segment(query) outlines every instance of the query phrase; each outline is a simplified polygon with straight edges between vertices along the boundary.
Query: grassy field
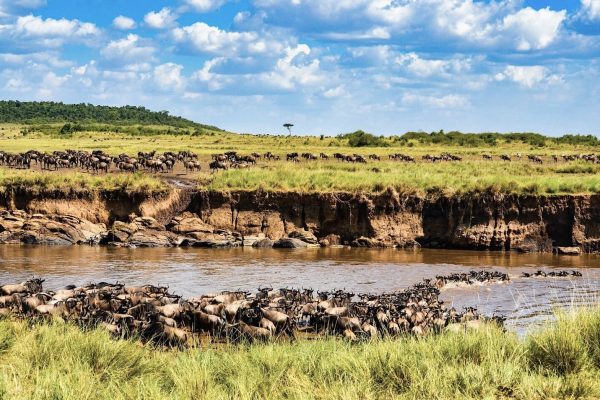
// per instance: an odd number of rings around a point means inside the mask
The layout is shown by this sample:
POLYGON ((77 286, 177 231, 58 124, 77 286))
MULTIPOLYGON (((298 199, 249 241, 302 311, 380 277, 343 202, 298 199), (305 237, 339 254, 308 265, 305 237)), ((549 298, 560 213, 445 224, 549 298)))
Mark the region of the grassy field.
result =
POLYGON ((82 332, 78 328, 60 323, 30 326, 23 322, 0 321, 0 399, 232 399, 459 399, 508 398, 521 399, 600 398, 600 309, 586 309, 566 314, 558 314, 558 321, 522 339, 493 327, 465 333, 450 333, 422 339, 403 338, 351 344, 335 339, 169 351, 158 350, 130 341, 114 341, 101 331, 82 332))
MULTIPOLYGON (((453 193, 487 191, 506 193, 555 194, 580 193, 596 193, 600 191, 600 165, 583 161, 555 162, 551 160, 551 155, 590 153, 600 153, 600 147, 549 143, 544 147, 533 146, 518 142, 500 142, 488 147, 447 146, 420 143, 416 141, 400 142, 386 138, 387 147, 349 147, 347 140, 334 137, 299 137, 251 135, 206 131, 198 135, 188 133, 177 135, 136 135, 111 132, 77 132, 69 135, 49 134, 19 125, 0 125, 0 151, 21 152, 33 149, 44 151, 71 149, 99 149, 115 155, 125 152, 133 156, 139 151, 169 151, 190 150, 198 153, 203 164, 203 171, 195 177, 200 187, 218 190, 252 190, 256 189, 311 192, 350 191, 379 192, 393 187, 400 192, 436 192, 453 193), (210 155, 234 149, 242 154, 272 152, 285 158, 285 154, 293 151, 315 153, 376 154, 382 157, 382 161, 370 161, 366 164, 350 164, 337 161, 302 161, 299 165, 283 161, 271 162, 260 161, 256 167, 211 174, 208 170, 210 155), (545 164, 532 164, 525 159, 508 163, 499 160, 497 156, 504 153, 512 154, 517 153, 542 155, 545 164), (436 154, 450 152, 464 158, 463 162, 426 163, 420 159, 425 154, 436 154), (390 161, 387 156, 393 153, 410 154, 418 160, 416 164, 390 161), (492 161, 482 160, 482 154, 491 154, 496 158, 492 161)), ((58 187, 68 187, 71 181, 79 182, 86 187, 107 188, 132 185, 132 191, 161 187, 160 180, 140 174, 134 178, 94 177, 69 171, 62 171, 60 179, 44 178, 33 172, 20 174, 1 171, 0 186, 23 179, 58 187)))

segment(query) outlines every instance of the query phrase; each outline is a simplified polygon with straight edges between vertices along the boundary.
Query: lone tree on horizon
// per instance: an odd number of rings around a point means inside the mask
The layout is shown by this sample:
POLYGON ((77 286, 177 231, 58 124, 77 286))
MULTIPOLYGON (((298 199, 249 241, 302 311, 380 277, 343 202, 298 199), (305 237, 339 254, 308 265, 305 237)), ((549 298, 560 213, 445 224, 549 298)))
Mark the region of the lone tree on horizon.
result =
POLYGON ((289 131, 289 135, 291 135, 292 134, 291 129, 294 125, 290 123, 286 123, 282 125, 284 126, 282 127, 284 127, 289 131))

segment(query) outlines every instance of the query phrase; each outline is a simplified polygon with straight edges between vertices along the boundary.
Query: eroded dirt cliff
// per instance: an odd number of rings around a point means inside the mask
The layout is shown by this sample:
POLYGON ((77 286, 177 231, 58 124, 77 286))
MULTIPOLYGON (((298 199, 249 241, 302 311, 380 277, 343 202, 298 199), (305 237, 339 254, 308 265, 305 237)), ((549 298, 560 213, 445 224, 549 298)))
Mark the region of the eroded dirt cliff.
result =
MULTIPOLYGON (((94 242, 136 246, 190 246, 221 247, 258 244, 266 246, 293 247, 308 245, 348 245, 366 247, 418 247, 547 252, 561 248, 576 248, 569 251, 600 252, 600 195, 528 196, 521 195, 477 194, 446 196, 403 195, 391 190, 380 194, 264 192, 260 191, 218 192, 175 189, 170 194, 158 199, 141 198, 117 192, 98 196, 68 196, 37 194, 3 196, 0 205, 5 211, 0 214, 0 241, 35 243, 31 238, 37 225, 44 232, 55 230, 70 232, 68 238, 59 243, 94 242), (86 233, 80 234, 69 230, 85 225, 86 233), (62 221, 69 223, 68 229, 54 226, 62 221), (35 218, 53 222, 30 224, 35 218), (28 234, 19 231, 24 225, 28 234)), ((57 242, 39 239, 38 243, 57 242)))

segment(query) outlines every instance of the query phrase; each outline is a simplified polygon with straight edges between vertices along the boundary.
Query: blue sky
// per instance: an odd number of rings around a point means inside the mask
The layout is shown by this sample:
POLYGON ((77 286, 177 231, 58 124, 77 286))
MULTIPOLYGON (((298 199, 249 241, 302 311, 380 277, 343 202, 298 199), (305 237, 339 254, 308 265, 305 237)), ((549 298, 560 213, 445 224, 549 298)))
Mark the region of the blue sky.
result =
POLYGON ((332 135, 361 128, 378 134, 397 134, 410 130, 533 131, 551 134, 580 133, 600 134, 600 0, 258 0, 0 0, 0 99, 45 100, 116 105, 142 105, 239 132, 282 133, 284 122, 293 122, 297 133, 332 135))

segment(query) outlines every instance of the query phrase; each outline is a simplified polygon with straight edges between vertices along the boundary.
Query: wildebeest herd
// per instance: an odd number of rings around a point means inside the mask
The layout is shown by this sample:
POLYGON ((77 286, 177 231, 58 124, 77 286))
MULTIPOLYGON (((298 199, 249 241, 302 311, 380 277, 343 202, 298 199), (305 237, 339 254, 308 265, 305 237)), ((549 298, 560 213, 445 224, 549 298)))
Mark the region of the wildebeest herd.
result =
MULTIPOLYGON (((502 324, 504 317, 482 317, 473 306, 460 311, 448 306, 439 297, 441 288, 451 282, 466 284, 509 281, 508 275, 495 271, 473 271, 466 273, 438 276, 434 281, 427 279, 404 290, 381 294, 357 294, 342 290, 315 292, 311 289, 273 288, 260 288, 254 293, 243 291, 229 291, 186 299, 169 292, 167 287, 149 285, 129 286, 119 283, 98 283, 77 287, 73 285, 56 291, 43 291, 43 279, 33 278, 19 284, 0 285, 0 316, 28 319, 60 318, 78 325, 84 329, 103 328, 116 337, 132 337, 166 346, 187 346, 200 343, 202 338, 230 342, 268 340, 280 337, 293 338, 299 335, 339 335, 350 340, 406 335, 422 336, 447 330, 457 330, 491 321, 502 324)), ((558 271, 555 276, 579 276, 576 272, 558 271)))
MULTIPOLYGON (((22 153, 11 153, 0 150, 0 166, 6 166, 10 168, 27 169, 37 166, 43 171, 55 171, 61 169, 73 169, 78 168, 83 171, 94 173, 107 173, 111 170, 119 172, 129 172, 144 171, 154 173, 165 173, 172 172, 177 164, 187 173, 198 171, 202 169, 198 154, 190 151, 167 151, 160 153, 156 151, 146 152, 139 151, 136 156, 124 153, 114 156, 108 154, 102 150, 85 151, 77 150, 54 151, 50 153, 46 153, 35 150, 30 150, 22 153)), ((243 156, 234 150, 218 154, 213 154, 208 164, 209 170, 213 172, 220 170, 246 168, 256 165, 260 160, 271 161, 278 161, 284 159, 289 162, 293 162, 321 160, 326 161, 331 159, 342 162, 353 163, 363 163, 381 161, 381 156, 375 154, 363 155, 355 153, 351 154, 333 153, 331 156, 325 153, 316 154, 307 152, 300 153, 296 152, 287 153, 284 157, 268 152, 261 154, 254 152, 243 156)), ((446 152, 439 154, 426 154, 420 157, 423 162, 458 162, 463 161, 463 156, 446 152)), ((564 155, 552 155, 553 162, 582 160, 595 163, 600 163, 600 157, 593 154, 564 155)), ((388 155, 388 160, 415 163, 416 157, 401 153, 393 153, 388 155)), ((519 160, 523 157, 519 152, 514 154, 502 154, 496 157, 500 160, 508 162, 519 160)), ((529 154, 527 158, 530 162, 542 164, 544 161, 541 155, 529 154)), ((482 154, 483 160, 494 160, 494 156, 490 154, 482 154)))
POLYGON ((71 169, 78 168, 92 173, 107 172, 112 168, 122 172, 134 172, 140 170, 156 173, 173 171, 175 164, 180 162, 186 171, 199 171, 201 167, 197 154, 187 151, 157 153, 156 151, 148 152, 138 152, 136 157, 123 153, 113 157, 101 150, 85 151, 69 150, 44 153, 34 150, 30 150, 23 153, 8 153, 0 150, 0 165, 21 169, 31 169, 33 165, 38 165, 42 171, 47 170, 71 169))

